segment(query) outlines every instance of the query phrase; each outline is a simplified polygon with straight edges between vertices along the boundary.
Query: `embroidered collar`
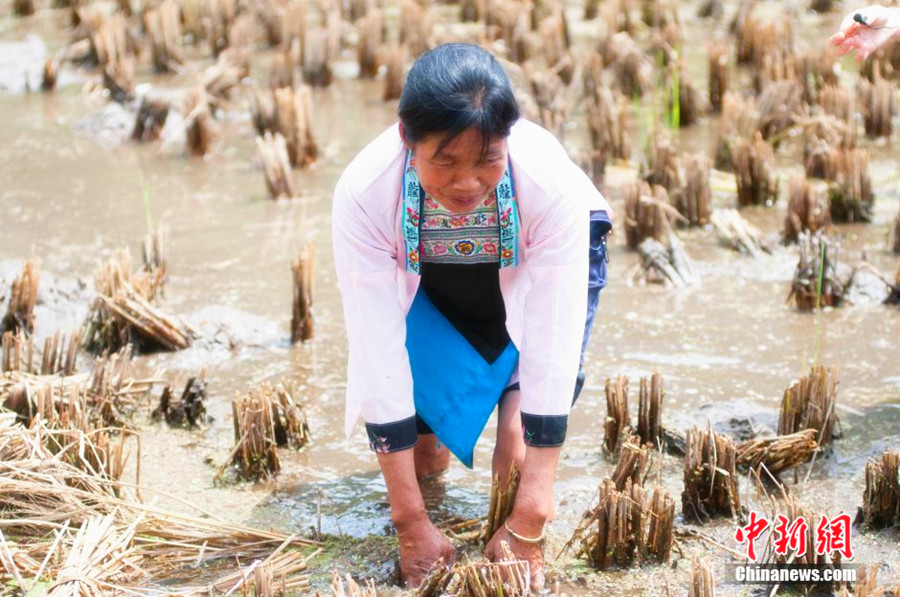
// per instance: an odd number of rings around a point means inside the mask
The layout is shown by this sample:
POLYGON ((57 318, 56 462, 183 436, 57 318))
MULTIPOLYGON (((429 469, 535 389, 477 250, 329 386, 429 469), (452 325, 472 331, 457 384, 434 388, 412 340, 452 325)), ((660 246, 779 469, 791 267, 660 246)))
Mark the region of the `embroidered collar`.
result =
MULTIPOLYGON (((406 269, 417 274, 421 274, 421 246, 420 241, 422 216, 425 194, 421 188, 413 160, 412 151, 407 152, 403 183, 403 208, 402 225, 405 242, 406 269)), ((503 176, 494 191, 498 213, 499 231, 500 267, 515 267, 518 263, 518 217, 515 192, 509 162, 503 176)))

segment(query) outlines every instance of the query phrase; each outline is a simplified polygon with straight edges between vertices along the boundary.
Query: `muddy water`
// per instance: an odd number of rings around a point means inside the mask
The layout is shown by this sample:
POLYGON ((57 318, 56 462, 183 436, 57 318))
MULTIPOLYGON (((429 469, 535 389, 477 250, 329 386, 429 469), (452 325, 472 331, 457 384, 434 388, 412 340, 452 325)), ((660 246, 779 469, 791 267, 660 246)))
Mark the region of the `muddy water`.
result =
MULTIPOLYGON (((347 441, 342 433, 346 348, 341 308, 334 278, 330 230, 330 193, 343 166, 373 137, 394 122, 395 105, 380 102, 380 85, 345 79, 313 95, 317 136, 324 155, 313 169, 295 174, 303 197, 286 203, 267 200, 244 100, 235 100, 221 120, 216 152, 204 159, 189 159, 169 144, 140 146, 120 141, 133 117, 83 88, 90 75, 74 70, 61 74, 61 88, 51 95, 11 93, 0 96, 0 288, 6 289, 32 250, 41 259, 43 275, 36 336, 77 328, 87 309, 95 263, 127 245, 139 259, 138 242, 150 223, 164 222, 169 232, 169 278, 164 305, 201 331, 203 338, 187 351, 139 357, 141 373, 163 369, 176 386, 203 368, 210 383, 209 412, 215 419, 204 431, 179 431, 143 424, 149 404, 135 415, 142 427, 140 482, 155 490, 160 504, 186 510, 188 502, 223 516, 287 530, 313 529, 360 538, 391 533, 384 487, 361 430, 347 441), (232 445, 230 398, 262 381, 293 381, 308 401, 314 443, 302 453, 283 452, 283 472, 273 483, 214 486, 212 479, 232 445), (291 262, 308 239, 316 242, 315 310, 317 339, 309 346, 290 346, 291 262)), ((864 459, 900 442, 900 368, 896 354, 900 332, 900 310, 865 303, 813 315, 796 313, 785 301, 796 261, 795 249, 777 246, 774 254, 753 261, 719 245, 712 230, 691 230, 682 234, 702 280, 698 287, 678 291, 630 284, 627 278, 638 257, 626 250, 621 233, 612 238, 609 279, 586 359, 588 383, 575 410, 559 474, 559 520, 552 526, 553 547, 562 544, 593 496, 599 479, 613 468, 600 454, 604 415, 603 378, 619 373, 636 379, 658 370, 666 379, 665 424, 679 430, 709 422, 723 430, 775 428, 783 388, 815 363, 837 365, 840 371, 839 404, 845 437, 795 483, 785 478, 802 503, 827 513, 854 512, 861 498, 864 459)), ((884 236, 899 203, 895 148, 864 142, 871 150, 871 169, 878 200, 873 224, 836 227, 846 263, 855 263, 864 252, 881 271, 894 272, 900 261, 884 252, 884 236)), ((691 551, 709 551, 702 543, 684 541, 678 566, 593 575, 566 557, 553 564, 568 593, 663 594, 665 585, 684 587, 691 551)), ((457 465, 428 494, 435 517, 478 517, 486 509, 492 424, 477 447, 474 471, 457 465)), ((29 73, 66 42, 59 15, 46 11, 28 22, 2 18, 0 42, 30 44, 26 47, 0 45, 4 58, 25 56, 29 73), (43 54, 29 34, 36 33, 46 44, 43 54)), ((880 576, 900 578, 897 530, 877 535, 856 535, 859 564, 890 563, 880 576)), ((386 581, 392 573, 389 548, 362 559, 330 562, 386 581)), ((773 236, 782 228, 784 199, 773 209, 744 209, 745 218, 773 236)), ((677 142, 690 151, 712 150, 715 121, 681 133, 677 142)), ((811 41, 833 29, 838 15, 818 17, 799 12, 800 32, 811 41)), ((634 165, 611 167, 604 190, 621 213, 621 184, 634 176, 634 165)), ((138 79, 171 91, 187 85, 202 64, 193 65, 182 75, 163 78, 140 72, 138 79)), ((680 460, 662 456, 658 473, 673 495, 681 494, 680 460)), ((733 177, 715 174, 715 207, 734 207, 733 177)), ((703 46, 688 42, 686 52, 699 86, 706 84, 703 46)), ((799 147, 788 142, 778 154, 783 177, 799 169, 799 147)), ((705 529, 731 547, 734 526, 728 521, 705 529)), ((648 137, 643 106, 633 118, 634 140, 648 137)), ((761 504, 744 478, 744 503, 757 509, 761 504)), ((709 39, 713 24, 704 22, 690 38, 709 39)), ((566 131, 569 146, 576 151, 584 131, 566 131)), ((719 578, 727 578, 726 554, 717 552, 719 578)), ((589 26, 579 25, 575 34, 589 37, 589 26)), ((321 581, 331 568, 324 564, 316 572, 321 581)), ((725 586, 725 594, 740 594, 739 588, 725 586)))

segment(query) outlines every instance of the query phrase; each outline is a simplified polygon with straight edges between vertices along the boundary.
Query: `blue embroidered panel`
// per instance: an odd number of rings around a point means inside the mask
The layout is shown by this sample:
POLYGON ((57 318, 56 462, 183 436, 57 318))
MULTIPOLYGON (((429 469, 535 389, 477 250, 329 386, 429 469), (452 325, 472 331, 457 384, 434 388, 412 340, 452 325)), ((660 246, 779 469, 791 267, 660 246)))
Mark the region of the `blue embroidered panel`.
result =
MULTIPOLYGON (((402 226, 405 243, 406 270, 421 275, 421 246, 420 242, 422 217, 424 198, 415 167, 411 149, 407 154, 403 183, 403 209, 402 226)), ((500 267, 515 267, 518 263, 518 239, 519 221, 517 209, 515 189, 511 175, 511 168, 508 162, 502 178, 494 191, 498 213, 499 231, 500 267)))

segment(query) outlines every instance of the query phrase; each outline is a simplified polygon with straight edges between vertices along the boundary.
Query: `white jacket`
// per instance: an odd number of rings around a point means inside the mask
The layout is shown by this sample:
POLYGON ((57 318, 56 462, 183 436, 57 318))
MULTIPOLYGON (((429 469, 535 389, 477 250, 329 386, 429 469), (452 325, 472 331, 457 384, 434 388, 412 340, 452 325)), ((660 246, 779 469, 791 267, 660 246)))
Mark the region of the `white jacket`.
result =
MULTIPOLYGON (((587 302, 589 211, 604 210, 612 217, 610 206, 553 135, 536 124, 522 119, 511 128, 508 148, 519 213, 519 265, 500 269, 500 285, 506 310, 508 334, 520 352, 518 372, 522 412, 537 415, 568 415, 571 404, 578 368, 587 302)), ((333 209, 333 243, 338 282, 343 301, 349 347, 345 432, 350 436, 360 415, 369 423, 382 424, 406 419, 415 413, 412 378, 405 343, 405 317, 417 292, 420 276, 405 269, 405 241, 401 227, 401 188, 406 151, 396 124, 367 145, 347 167, 335 187, 333 209)), ((435 347, 435 358, 441 358, 439 345, 435 347)))

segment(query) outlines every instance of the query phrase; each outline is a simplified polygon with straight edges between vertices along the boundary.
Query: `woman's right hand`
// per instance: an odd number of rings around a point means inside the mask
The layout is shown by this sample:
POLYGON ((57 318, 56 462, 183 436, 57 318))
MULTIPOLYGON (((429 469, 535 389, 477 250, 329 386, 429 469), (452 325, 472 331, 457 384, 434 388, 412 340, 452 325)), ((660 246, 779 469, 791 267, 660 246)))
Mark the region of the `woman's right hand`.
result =
POLYGON ((835 46, 838 52, 843 55, 855 50, 857 60, 861 61, 885 44, 892 38, 900 34, 900 7, 888 7, 877 5, 871 5, 852 12, 845 16, 838 31, 830 39, 830 43, 835 46), (854 18, 858 13, 865 22, 859 22, 854 18))
POLYGON ((443 565, 449 566, 455 562, 455 548, 427 517, 397 525, 399 541, 400 565, 401 577, 409 588, 417 588, 432 567, 438 560, 443 559, 443 565))

